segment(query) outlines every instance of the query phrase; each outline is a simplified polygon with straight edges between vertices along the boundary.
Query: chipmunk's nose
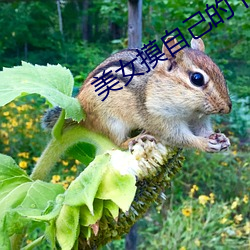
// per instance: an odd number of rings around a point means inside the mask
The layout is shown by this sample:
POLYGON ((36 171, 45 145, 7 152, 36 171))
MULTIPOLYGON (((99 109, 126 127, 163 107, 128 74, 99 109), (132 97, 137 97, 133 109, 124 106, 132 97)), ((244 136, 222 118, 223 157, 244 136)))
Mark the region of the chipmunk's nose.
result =
POLYGON ((232 103, 230 100, 224 107, 219 110, 219 113, 223 114, 227 114, 231 112, 232 107, 232 103))

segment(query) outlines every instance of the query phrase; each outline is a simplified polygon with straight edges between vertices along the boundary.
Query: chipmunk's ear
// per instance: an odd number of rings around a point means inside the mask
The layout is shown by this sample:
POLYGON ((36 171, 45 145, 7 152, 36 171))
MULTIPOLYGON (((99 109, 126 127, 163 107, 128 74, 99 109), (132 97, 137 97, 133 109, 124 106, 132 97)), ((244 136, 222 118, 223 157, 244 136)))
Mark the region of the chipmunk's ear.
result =
POLYGON ((194 49, 199 50, 203 52, 205 51, 205 46, 203 40, 201 38, 197 39, 192 38, 191 43, 191 48, 194 49))
MULTIPOLYGON (((165 43, 167 43, 168 48, 167 48, 164 43, 162 47, 162 51, 166 56, 168 58, 172 58, 172 56, 169 50, 170 49, 172 53, 173 53, 178 50, 181 49, 180 45, 175 45, 179 42, 172 36, 170 36, 166 38, 165 43)), ((175 55, 179 56, 178 57, 183 54, 183 51, 182 50, 178 51, 175 55)))

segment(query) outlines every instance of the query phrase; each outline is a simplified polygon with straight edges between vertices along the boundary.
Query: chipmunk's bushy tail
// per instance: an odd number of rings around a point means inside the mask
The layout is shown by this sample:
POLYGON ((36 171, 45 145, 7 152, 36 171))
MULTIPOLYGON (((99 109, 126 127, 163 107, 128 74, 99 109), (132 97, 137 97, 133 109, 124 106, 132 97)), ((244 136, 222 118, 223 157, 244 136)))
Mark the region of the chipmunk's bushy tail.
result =
POLYGON ((45 111, 44 115, 41 120, 42 128, 46 130, 52 130, 52 129, 57 121, 61 113, 62 109, 60 107, 56 106, 56 107, 49 109, 46 111, 45 111))

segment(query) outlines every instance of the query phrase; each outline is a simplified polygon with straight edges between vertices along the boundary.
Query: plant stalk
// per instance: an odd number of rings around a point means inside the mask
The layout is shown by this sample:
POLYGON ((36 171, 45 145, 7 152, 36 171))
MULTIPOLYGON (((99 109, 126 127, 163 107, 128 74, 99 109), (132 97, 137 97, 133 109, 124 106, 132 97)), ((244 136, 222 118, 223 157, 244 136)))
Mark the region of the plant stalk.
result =
POLYGON ((108 150, 119 148, 105 137, 97 133, 91 131, 79 125, 69 127, 63 131, 63 133, 60 138, 52 138, 43 152, 37 163, 34 168, 32 173, 30 177, 34 180, 45 180, 48 178, 49 174, 63 153, 70 147, 75 144, 79 142, 84 142, 89 143, 95 146, 97 151, 96 150, 96 155, 101 154, 108 150))

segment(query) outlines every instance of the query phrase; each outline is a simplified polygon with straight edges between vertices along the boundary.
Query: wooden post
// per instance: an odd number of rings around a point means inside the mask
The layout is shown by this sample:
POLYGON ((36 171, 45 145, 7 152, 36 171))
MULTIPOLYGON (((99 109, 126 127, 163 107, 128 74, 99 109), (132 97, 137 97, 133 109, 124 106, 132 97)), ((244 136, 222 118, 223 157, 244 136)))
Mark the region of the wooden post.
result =
POLYGON ((141 48, 142 36, 142 0, 128 0, 128 16, 129 14, 128 21, 128 48, 141 48))

